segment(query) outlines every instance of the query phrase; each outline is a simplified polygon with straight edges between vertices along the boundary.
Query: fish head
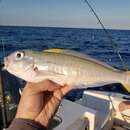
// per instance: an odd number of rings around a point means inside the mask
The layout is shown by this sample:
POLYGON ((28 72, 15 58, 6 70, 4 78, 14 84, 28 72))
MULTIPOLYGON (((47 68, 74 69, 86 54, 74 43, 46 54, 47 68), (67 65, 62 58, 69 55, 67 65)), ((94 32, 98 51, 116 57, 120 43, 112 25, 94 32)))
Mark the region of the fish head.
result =
POLYGON ((4 58, 4 67, 3 69, 8 71, 10 73, 16 76, 25 80, 26 81, 32 82, 34 79, 35 75, 35 71, 34 71, 35 69, 34 60, 33 56, 29 55, 26 54, 26 51, 17 51, 13 53, 4 58))

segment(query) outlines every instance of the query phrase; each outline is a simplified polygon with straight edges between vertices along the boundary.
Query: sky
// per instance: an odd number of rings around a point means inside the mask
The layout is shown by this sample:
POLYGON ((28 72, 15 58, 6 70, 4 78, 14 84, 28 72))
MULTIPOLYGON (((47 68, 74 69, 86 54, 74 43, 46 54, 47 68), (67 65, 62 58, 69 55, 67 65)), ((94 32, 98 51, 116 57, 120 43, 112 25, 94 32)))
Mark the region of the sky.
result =
MULTIPOLYGON (((92 12, 91 12, 86 3, 84 3, 84 0, 0 0, 0 25, 4 25, 25 26, 33 26, 54 27, 63 27, 82 28, 101 28, 92 12)), ((130 0, 89 0, 90 4, 91 4, 105 26, 106 28, 115 29, 130 29, 130 0)))

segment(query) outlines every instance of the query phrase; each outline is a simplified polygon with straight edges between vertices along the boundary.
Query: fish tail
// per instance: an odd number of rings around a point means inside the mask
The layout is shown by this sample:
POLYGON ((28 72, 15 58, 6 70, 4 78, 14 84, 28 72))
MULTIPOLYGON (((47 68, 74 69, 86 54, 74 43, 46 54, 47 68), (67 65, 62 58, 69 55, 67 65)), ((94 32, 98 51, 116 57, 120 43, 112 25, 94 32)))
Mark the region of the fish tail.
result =
POLYGON ((126 71, 125 73, 126 77, 125 82, 122 83, 125 89, 130 93, 130 71, 126 71))

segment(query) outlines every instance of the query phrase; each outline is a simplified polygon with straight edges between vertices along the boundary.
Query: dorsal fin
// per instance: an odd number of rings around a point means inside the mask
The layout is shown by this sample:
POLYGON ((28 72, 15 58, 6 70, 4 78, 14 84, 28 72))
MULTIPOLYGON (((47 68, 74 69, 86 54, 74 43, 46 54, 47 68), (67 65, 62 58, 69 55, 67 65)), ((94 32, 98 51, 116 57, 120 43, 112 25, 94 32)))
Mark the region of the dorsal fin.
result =
POLYGON ((87 55, 83 54, 79 52, 77 52, 73 50, 64 49, 62 48, 63 49, 57 48, 54 48, 50 49, 44 50, 44 52, 50 52, 64 54, 78 57, 84 59, 91 61, 104 66, 111 69, 117 71, 121 71, 103 62, 97 60, 87 55))

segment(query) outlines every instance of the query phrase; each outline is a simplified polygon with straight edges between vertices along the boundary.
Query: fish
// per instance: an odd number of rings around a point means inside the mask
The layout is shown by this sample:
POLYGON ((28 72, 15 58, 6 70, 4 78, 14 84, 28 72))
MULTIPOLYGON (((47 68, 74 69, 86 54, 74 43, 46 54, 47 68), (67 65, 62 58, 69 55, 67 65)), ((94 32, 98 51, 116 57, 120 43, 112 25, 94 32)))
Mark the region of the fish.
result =
POLYGON ((28 82, 37 83, 42 81, 48 79, 61 85, 81 86, 84 85, 90 87, 94 87, 111 84, 114 83, 121 83, 128 92, 130 92, 130 71, 125 71, 117 69, 107 64, 82 53, 71 50, 65 49, 55 48, 51 48, 53 49, 42 50, 44 51, 23 50, 16 51, 10 54, 6 57, 4 59, 4 69, 8 71, 10 73, 28 82))

